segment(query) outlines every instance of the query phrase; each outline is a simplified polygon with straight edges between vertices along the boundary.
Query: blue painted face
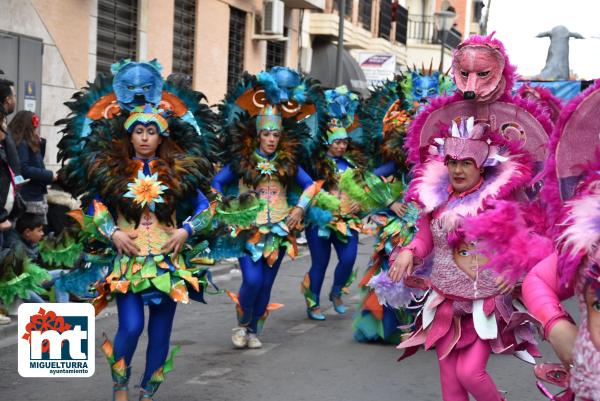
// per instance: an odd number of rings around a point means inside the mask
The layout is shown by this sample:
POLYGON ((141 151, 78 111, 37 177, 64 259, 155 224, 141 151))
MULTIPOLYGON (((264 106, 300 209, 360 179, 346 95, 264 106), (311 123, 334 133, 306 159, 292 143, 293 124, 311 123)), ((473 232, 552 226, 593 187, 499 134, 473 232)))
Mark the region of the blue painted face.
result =
POLYGON ((422 75, 416 72, 411 72, 412 80, 412 101, 417 101, 421 103, 427 103, 429 98, 439 95, 439 72, 435 72, 431 75, 422 75))
POLYGON ((129 62, 120 67, 113 78, 113 88, 120 106, 130 112, 135 106, 141 106, 147 104, 158 105, 162 96, 163 80, 158 69, 150 63, 129 62))

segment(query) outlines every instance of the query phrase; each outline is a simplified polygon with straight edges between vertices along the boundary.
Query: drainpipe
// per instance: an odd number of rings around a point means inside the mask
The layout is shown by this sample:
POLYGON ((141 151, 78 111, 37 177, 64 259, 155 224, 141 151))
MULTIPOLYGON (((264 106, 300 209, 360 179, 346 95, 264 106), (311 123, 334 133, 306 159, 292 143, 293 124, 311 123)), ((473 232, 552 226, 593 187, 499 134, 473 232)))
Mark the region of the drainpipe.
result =
POLYGON ((422 9, 421 16, 422 20, 421 24, 421 28, 420 37, 423 42, 425 42, 426 26, 426 16, 428 15, 426 10, 426 6, 427 0, 421 0, 421 7, 422 5, 421 11, 422 9))
POLYGON ((336 73, 335 77, 336 87, 342 85, 342 56, 344 37, 344 24, 345 18, 346 0, 339 0, 339 8, 338 6, 339 20, 338 43, 337 48, 336 69, 336 73))

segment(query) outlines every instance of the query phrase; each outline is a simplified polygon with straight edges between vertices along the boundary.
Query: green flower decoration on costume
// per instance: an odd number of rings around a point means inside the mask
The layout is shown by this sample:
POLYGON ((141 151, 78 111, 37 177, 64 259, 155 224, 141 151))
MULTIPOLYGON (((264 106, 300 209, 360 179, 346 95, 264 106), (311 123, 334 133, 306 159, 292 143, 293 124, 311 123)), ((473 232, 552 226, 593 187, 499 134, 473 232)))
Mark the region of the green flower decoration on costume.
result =
POLYGON ((264 160, 257 163, 257 169, 261 174, 262 175, 267 175, 270 177, 272 173, 276 171, 275 165, 270 161, 268 160, 264 160))

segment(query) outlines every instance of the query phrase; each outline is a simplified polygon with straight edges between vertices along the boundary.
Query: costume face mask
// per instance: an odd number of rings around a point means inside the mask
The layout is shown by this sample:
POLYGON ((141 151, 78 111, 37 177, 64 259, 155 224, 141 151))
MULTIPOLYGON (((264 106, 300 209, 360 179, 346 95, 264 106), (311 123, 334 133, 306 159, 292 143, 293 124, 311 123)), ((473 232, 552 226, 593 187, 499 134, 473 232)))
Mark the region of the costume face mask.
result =
POLYGON ((500 52, 489 46, 483 45, 468 45, 459 49, 456 53, 453 59, 452 71, 455 82, 458 89, 463 95, 465 99, 471 99, 480 102, 486 102, 496 100, 504 91, 506 83, 502 74, 505 66, 505 60, 500 52))
POLYGON ((596 290, 590 286, 586 290, 585 297, 588 319, 587 323, 588 325, 588 330, 590 334, 590 337, 596 349, 600 352, 600 299, 596 290))
POLYGON ((591 341, 598 352, 600 352, 600 268, 598 261, 600 258, 600 251, 596 251, 595 255, 589 259, 589 264, 585 271, 586 284, 584 287, 584 294, 585 304, 587 311, 587 326, 590 336, 591 341))
POLYGON ((436 96, 439 94, 439 72, 435 72, 431 75, 422 75, 417 72, 413 71, 411 72, 412 80, 412 100, 422 103, 426 103, 428 100, 428 98, 436 96))
POLYGON ((453 259, 457 266, 463 271, 473 280, 475 280, 477 275, 477 271, 490 262, 484 255, 476 253, 474 245, 461 242, 459 246, 453 251, 453 259))
POLYGON ((113 79, 113 88, 120 106, 130 112, 136 106, 142 106, 149 103, 155 106, 159 104, 162 96, 163 80, 160 74, 161 66, 155 60, 151 62, 132 62, 127 60, 114 64, 111 69, 115 75, 113 79))

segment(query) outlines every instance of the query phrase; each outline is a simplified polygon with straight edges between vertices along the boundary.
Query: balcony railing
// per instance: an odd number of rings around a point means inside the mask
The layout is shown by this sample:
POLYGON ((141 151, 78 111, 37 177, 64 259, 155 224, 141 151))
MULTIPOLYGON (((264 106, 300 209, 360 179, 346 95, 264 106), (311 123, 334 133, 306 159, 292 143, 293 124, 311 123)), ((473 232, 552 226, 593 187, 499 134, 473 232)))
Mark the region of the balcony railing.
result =
MULTIPOLYGON (((428 15, 408 15, 408 39, 414 41, 425 44, 441 44, 443 32, 438 29, 435 23, 435 17, 428 15)), ((445 47, 449 49, 454 49, 462 42, 462 36, 461 32, 453 28, 446 32, 445 47)))

